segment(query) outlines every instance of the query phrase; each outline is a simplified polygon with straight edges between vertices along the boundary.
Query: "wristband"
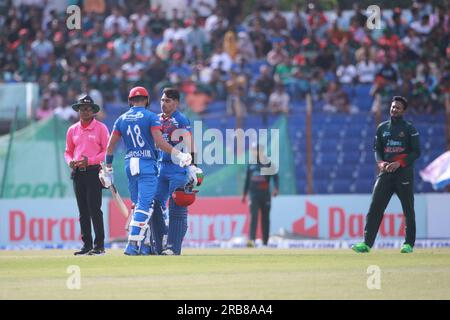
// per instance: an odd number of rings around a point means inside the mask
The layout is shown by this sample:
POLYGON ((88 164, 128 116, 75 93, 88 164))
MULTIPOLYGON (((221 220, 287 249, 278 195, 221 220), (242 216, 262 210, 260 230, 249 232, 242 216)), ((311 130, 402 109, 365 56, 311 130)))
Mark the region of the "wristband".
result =
POLYGON ((105 157, 105 162, 108 166, 108 164, 112 164, 114 156, 112 155, 108 155, 108 153, 105 157))

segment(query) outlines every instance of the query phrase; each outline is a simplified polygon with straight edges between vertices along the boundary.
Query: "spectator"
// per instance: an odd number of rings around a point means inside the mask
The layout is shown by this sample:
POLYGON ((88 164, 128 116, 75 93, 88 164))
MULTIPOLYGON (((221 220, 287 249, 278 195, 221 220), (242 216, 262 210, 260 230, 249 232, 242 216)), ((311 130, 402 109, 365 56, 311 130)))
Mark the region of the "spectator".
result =
POLYGON ((69 104, 66 103, 56 108, 54 111, 55 116, 65 121, 72 122, 70 123, 75 123, 78 119, 78 113, 73 110, 69 104))
POLYGON ((124 32, 128 30, 128 20, 123 16, 119 7, 115 6, 112 10, 112 14, 105 19, 104 26, 104 30, 111 30, 115 24, 117 24, 119 32, 124 32))
POLYGON ((286 18, 282 15, 277 6, 274 6, 272 10, 272 16, 269 20, 268 22, 268 26, 270 30, 275 33, 279 32, 279 33, 287 35, 287 22, 286 18))
POLYGON ((267 114, 269 110, 267 107, 268 97, 264 92, 262 92, 258 86, 254 85, 253 84, 250 88, 248 99, 249 111, 253 113, 260 114, 262 115, 265 124, 267 124, 267 114))
POLYGON ((298 78, 297 82, 297 86, 300 92, 305 96, 308 90, 311 94, 313 101, 318 101, 326 90, 328 83, 325 78, 323 70, 319 69, 313 73, 309 83, 305 83, 305 79, 299 75, 295 77, 298 78))
POLYGON ((309 30, 313 31, 314 33, 320 37, 325 33, 328 21, 322 9, 316 7, 312 2, 308 6, 309 13, 307 18, 309 30))
POLYGON ((156 54, 151 62, 151 63, 147 72, 147 77, 151 80, 151 84, 150 88, 154 87, 157 83, 163 80, 167 72, 168 67, 164 61, 157 55, 156 54))
POLYGON ((391 61, 390 55, 386 55, 385 58, 384 63, 377 73, 377 75, 381 77, 390 84, 392 85, 396 85, 398 78, 398 73, 396 69, 393 65, 391 61))
POLYGON ((34 61, 31 55, 27 55, 24 61, 20 61, 18 73, 17 78, 18 81, 27 82, 36 82, 38 78, 38 75, 39 71, 37 65, 34 61))
POLYGON ((188 51, 193 52, 196 48, 201 50, 202 54, 206 53, 206 47, 208 43, 207 35, 203 28, 199 28, 198 22, 194 20, 192 24, 186 31, 186 36, 187 42, 186 42, 188 50, 188 51))
POLYGON ((275 91, 270 95, 268 104, 270 109, 272 113, 276 114, 283 113, 288 114, 289 112, 289 107, 290 99, 289 95, 285 92, 285 88, 283 84, 282 83, 278 83, 275 87, 275 91))
POLYGON ((265 33, 262 29, 261 23, 260 25, 259 22, 255 22, 255 24, 253 28, 249 31, 250 38, 255 48, 256 56, 258 59, 265 58, 268 53, 271 49, 271 45, 269 41, 268 41, 265 33))
MULTIPOLYGON (((118 80, 115 76, 115 72, 113 69, 109 69, 100 77, 99 82, 99 90, 103 93, 105 101, 106 102, 111 102, 115 101, 116 97, 116 92, 115 92, 118 87, 118 80)), ((75 98, 76 99, 72 99, 69 101, 73 101, 77 99, 75 98)))
POLYGON ((227 94, 227 115, 235 115, 237 119, 241 119, 246 114, 246 110, 243 98, 247 84, 245 77, 236 73, 235 70, 231 70, 231 75, 230 79, 226 82, 227 94))
POLYGON ((289 57, 288 52, 284 49, 283 48, 283 42, 276 42, 273 49, 267 54, 267 60, 270 65, 274 67, 285 60, 285 59, 289 57))
POLYGON ((177 52, 172 57, 173 61, 172 65, 169 67, 168 72, 171 74, 176 74, 182 82, 183 82, 189 78, 192 74, 192 70, 190 66, 183 62, 183 58, 181 54, 177 52))
POLYGON ((236 35, 232 30, 230 30, 225 33, 223 41, 223 48, 224 52, 228 54, 231 58, 234 62, 238 53, 238 46, 237 42, 236 35))
POLYGON ((216 70, 213 70, 209 84, 209 86, 211 90, 212 98, 215 100, 222 100, 220 101, 226 100, 227 96, 227 92, 226 83, 222 77, 219 69, 214 69, 216 70))
POLYGON ((389 53, 394 60, 396 56, 397 58, 398 53, 402 48, 402 44, 399 37, 396 35, 392 33, 390 29, 385 29, 383 33, 383 36, 378 39, 378 43, 380 48, 389 53))
POLYGON ((136 7, 136 12, 131 15, 130 18, 130 22, 135 22, 136 24, 137 29, 141 35, 142 34, 143 34, 150 19, 150 18, 145 12, 146 7, 147 6, 143 5, 137 8, 136 7))
POLYGON ((229 24, 227 19, 224 18, 221 9, 217 8, 216 8, 213 13, 213 14, 208 17, 205 22, 205 30, 209 35, 211 38, 214 33, 219 32, 220 32, 226 28, 227 28, 229 24))
POLYGON ((57 83, 55 82, 51 82, 48 86, 48 92, 47 90, 48 99, 47 104, 51 110, 53 110, 60 106, 62 106, 64 102, 64 100, 62 96, 59 92, 59 87, 57 83))
POLYGON ((331 70, 335 68, 336 60, 335 62, 335 57, 332 46, 331 45, 327 45, 324 49, 320 51, 315 60, 315 65, 323 70, 331 70))
POLYGON ((244 32, 239 32, 238 35, 238 54, 239 56, 247 61, 253 61, 257 58, 256 57, 255 49, 249 36, 248 33, 244 32))
POLYGON ((134 55, 130 57, 129 61, 125 63, 122 67, 122 71, 124 71, 124 73, 126 81, 130 82, 134 82, 138 80, 139 78, 139 74, 140 70, 144 68, 143 64, 137 61, 136 57, 134 55))
POLYGON ((223 11, 224 15, 228 21, 230 26, 232 26, 237 25, 241 15, 243 7, 243 1, 239 0, 228 0, 226 1, 221 1, 220 5, 223 11))
POLYGON ((411 101, 410 101, 413 112, 418 113, 430 113, 434 110, 431 101, 431 95, 424 83, 416 79, 413 82, 413 88, 411 96, 411 101))
POLYGON ((308 31, 307 30, 305 26, 305 24, 301 16, 295 14, 292 28, 290 28, 289 33, 290 42, 295 48, 299 48, 301 43, 303 39, 306 35, 308 31))
POLYGON ((250 28, 254 28, 256 24, 259 24, 261 27, 266 28, 267 24, 267 22, 265 18, 263 17, 259 8, 255 8, 253 12, 245 19, 245 22, 250 28))
POLYGON ((356 63, 357 62, 358 63, 364 60, 365 60, 367 54, 369 56, 369 60, 376 62, 377 51, 376 46, 371 44, 373 43, 372 42, 369 37, 366 37, 363 42, 362 47, 358 48, 355 52, 356 63))
POLYGON ((273 90, 275 86, 275 82, 272 76, 270 67, 266 65, 262 65, 259 70, 260 72, 259 76, 256 79, 255 84, 259 89, 261 91, 268 97, 269 97, 273 90))
POLYGON ((411 28, 410 27, 407 31, 407 35, 401 40, 405 48, 406 54, 408 56, 414 59, 416 59, 421 56, 422 52, 422 48, 421 47, 422 43, 421 38, 417 36, 415 31, 411 28))
POLYGON ((228 53, 224 52, 222 46, 218 45, 220 46, 217 46, 215 51, 213 55, 211 57, 211 61, 210 65, 212 69, 218 69, 226 73, 230 71, 233 62, 231 58, 228 53))
POLYGON ((158 44, 158 39, 162 39, 163 34, 165 29, 166 29, 169 24, 165 17, 163 15, 158 7, 153 7, 151 10, 151 14, 152 14, 149 20, 149 25, 151 33, 152 40, 157 44, 158 44))
POLYGON ((42 63, 46 61, 49 55, 53 53, 54 48, 52 44, 49 40, 46 40, 43 31, 39 30, 37 33, 36 40, 32 42, 31 47, 32 52, 36 55, 40 63, 42 63))
POLYGON ((414 30, 417 34, 423 37, 425 37, 430 34, 431 30, 432 30, 433 26, 430 20, 430 16, 428 14, 424 14, 426 15, 423 15, 420 21, 415 21, 410 24, 410 28, 414 30))
POLYGON ((357 109, 351 106, 349 98, 347 94, 342 89, 338 83, 333 81, 329 83, 328 89, 325 95, 325 102, 324 108, 323 106, 324 111, 331 112, 352 113, 356 113, 357 109))
POLYGON ((274 78, 276 82, 280 82, 284 84, 286 87, 286 85, 289 81, 293 72, 293 68, 294 68, 292 64, 291 58, 287 56, 284 60, 276 66, 275 71, 274 78))
POLYGON ((214 9, 217 7, 217 0, 193 0, 191 4, 191 7, 198 12, 198 15, 200 19, 200 23, 203 25, 206 19, 213 14, 214 9))
POLYGON ((150 59, 152 55, 152 41, 150 37, 146 36, 138 36, 133 44, 134 52, 138 60, 145 63, 150 60, 150 59))
POLYGON ((133 43, 132 39, 131 39, 128 31, 126 31, 121 33, 121 36, 114 41, 114 46, 115 54, 121 59, 132 50, 132 43, 133 43))
POLYGON ((399 37, 401 39, 405 37, 406 35, 407 27, 406 23, 401 17, 402 12, 400 8, 396 7, 393 12, 392 19, 389 23, 389 27, 392 33, 399 37))
POLYGON ((375 79, 376 69, 375 63, 371 60, 369 54, 366 54, 365 58, 364 60, 359 62, 356 67, 358 79, 360 83, 373 83, 374 79, 375 79))
POLYGON ((336 73, 340 83, 343 84, 352 84, 354 81, 357 75, 357 71, 354 65, 352 65, 347 57, 344 57, 343 64, 338 67, 336 73))
POLYGON ((186 31, 186 29, 180 27, 180 23, 176 20, 172 20, 171 25, 171 27, 166 29, 163 34, 163 41, 165 42, 169 42, 170 40, 174 41, 180 39, 181 39, 186 42, 187 38, 186 31))

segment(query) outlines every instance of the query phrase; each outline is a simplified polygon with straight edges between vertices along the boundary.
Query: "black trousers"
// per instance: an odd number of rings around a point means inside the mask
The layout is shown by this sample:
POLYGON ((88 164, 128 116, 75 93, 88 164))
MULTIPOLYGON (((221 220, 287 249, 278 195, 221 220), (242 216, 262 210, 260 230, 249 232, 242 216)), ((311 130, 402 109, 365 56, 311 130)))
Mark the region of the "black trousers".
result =
POLYGON ((250 240, 255 240, 258 221, 259 212, 261 212, 262 236, 263 244, 267 245, 269 237, 270 225, 270 218, 271 198, 270 194, 262 193, 250 193, 250 211, 251 215, 250 230, 250 240))
POLYGON ((93 169, 94 170, 78 171, 73 172, 73 183, 79 211, 79 219, 81 230, 81 235, 84 246, 90 248, 94 247, 100 249, 104 249, 104 231, 103 214, 101 210, 102 200, 102 191, 103 187, 99 179, 98 174, 99 170, 93 169), (93 244, 91 228, 91 220, 95 234, 95 240, 93 244))
POLYGON ((365 235, 365 242, 369 247, 373 246, 376 236, 383 218, 384 212, 393 194, 396 193, 400 200, 405 217, 406 229, 406 236, 405 243, 414 247, 416 235, 416 230, 414 204, 414 174, 412 166, 407 168, 399 168, 395 173, 384 173, 377 178, 373 191, 371 204, 366 218, 365 235))

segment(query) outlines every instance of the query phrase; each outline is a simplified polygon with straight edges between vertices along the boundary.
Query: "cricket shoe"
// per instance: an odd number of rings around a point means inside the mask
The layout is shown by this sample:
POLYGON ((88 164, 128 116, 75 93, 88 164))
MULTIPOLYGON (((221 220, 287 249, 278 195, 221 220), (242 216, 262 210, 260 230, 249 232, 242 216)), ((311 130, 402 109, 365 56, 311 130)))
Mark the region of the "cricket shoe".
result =
POLYGON ((166 249, 162 251, 161 254, 162 255, 175 255, 174 251, 171 249, 166 249))
POLYGON ((399 252, 404 253, 412 253, 413 251, 413 247, 411 245, 407 244, 403 244, 401 248, 401 251, 399 252))
POLYGON ((351 246, 352 250, 358 253, 369 253, 370 251, 370 247, 363 242, 362 243, 358 243, 354 245, 351 246))
POLYGON ((140 255, 142 255, 147 256, 152 254, 151 246, 148 244, 142 244, 140 248, 140 255))
POLYGON ((95 248, 90 251, 89 251, 88 255, 93 256, 101 256, 105 255, 105 250, 101 248, 95 248))
POLYGON ((136 256, 140 255, 140 251, 136 241, 131 241, 129 242, 128 242, 127 246, 124 252, 125 255, 136 256))
POLYGON ((89 253, 92 249, 93 248, 83 247, 78 251, 74 252, 75 257, 76 256, 81 255, 88 255, 89 253))

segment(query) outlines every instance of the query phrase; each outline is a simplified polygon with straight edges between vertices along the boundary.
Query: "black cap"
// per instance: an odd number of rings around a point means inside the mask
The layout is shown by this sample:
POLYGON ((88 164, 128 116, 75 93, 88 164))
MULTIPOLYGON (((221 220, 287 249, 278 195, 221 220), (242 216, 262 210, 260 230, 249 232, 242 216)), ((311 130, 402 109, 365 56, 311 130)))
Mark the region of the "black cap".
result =
POLYGON ((92 98, 88 95, 85 96, 80 98, 76 104, 72 105, 72 109, 78 112, 80 107, 84 105, 88 105, 92 106, 94 113, 95 113, 99 112, 100 108, 97 104, 95 104, 92 98))

